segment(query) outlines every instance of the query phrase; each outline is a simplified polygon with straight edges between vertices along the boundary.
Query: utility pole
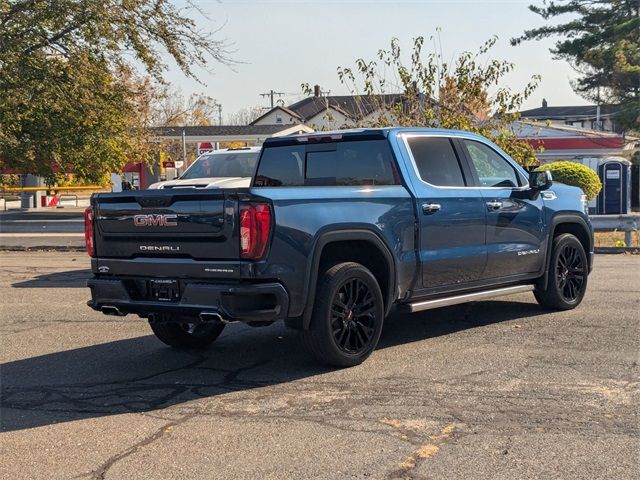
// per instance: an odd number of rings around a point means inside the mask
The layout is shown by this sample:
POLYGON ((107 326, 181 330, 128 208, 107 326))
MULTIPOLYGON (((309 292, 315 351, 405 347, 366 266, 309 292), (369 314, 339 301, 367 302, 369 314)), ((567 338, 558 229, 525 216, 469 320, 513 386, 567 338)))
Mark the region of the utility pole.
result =
POLYGON ((221 126, 222 124, 222 105, 218 103, 214 103, 214 109, 215 107, 218 111, 218 118, 219 122, 218 125, 221 126))
POLYGON ((283 92, 277 92, 272 89, 268 92, 259 94, 262 97, 270 97, 270 100, 271 108, 274 108, 275 104, 274 96, 282 97, 286 94, 283 92))
POLYGON ((601 114, 600 107, 600 85, 598 85, 597 88, 597 96, 596 117, 596 130, 603 130, 600 125, 600 112, 601 114))

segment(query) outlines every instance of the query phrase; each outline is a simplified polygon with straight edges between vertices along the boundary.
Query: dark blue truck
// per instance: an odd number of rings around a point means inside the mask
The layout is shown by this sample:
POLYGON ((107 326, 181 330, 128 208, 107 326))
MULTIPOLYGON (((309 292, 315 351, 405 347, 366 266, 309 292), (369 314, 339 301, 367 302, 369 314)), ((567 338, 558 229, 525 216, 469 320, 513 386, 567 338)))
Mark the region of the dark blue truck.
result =
POLYGON ((176 347, 204 347, 216 339, 228 322, 244 322, 252 326, 264 326, 280 320, 300 331, 303 341, 320 361, 337 366, 352 366, 364 361, 377 345, 384 319, 392 308, 412 312, 532 290, 542 307, 562 310, 577 307, 584 296, 593 256, 593 235, 581 189, 552 182, 549 171, 527 172, 489 140, 467 132, 418 128, 389 128, 340 131, 270 139, 265 141, 250 188, 175 188, 94 195, 85 214, 85 235, 94 275, 88 282, 92 296, 89 306, 110 315, 136 314, 147 319, 159 340, 176 347))

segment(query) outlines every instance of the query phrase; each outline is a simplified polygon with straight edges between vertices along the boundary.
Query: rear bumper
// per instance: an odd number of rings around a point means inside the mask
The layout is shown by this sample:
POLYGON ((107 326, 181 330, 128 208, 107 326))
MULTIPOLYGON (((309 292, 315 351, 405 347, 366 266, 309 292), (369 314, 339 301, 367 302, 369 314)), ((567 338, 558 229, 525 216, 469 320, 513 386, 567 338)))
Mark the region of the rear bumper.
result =
POLYGON ((92 299, 87 304, 95 310, 105 312, 109 311, 124 314, 134 313, 145 317, 155 314, 174 314, 179 317, 198 317, 203 314, 218 314, 224 321, 260 322, 282 320, 288 315, 289 297, 284 287, 278 283, 242 284, 217 284, 194 281, 181 281, 181 299, 175 302, 150 300, 144 293, 145 279, 125 279, 96 277, 88 280, 87 285, 91 290, 92 299))

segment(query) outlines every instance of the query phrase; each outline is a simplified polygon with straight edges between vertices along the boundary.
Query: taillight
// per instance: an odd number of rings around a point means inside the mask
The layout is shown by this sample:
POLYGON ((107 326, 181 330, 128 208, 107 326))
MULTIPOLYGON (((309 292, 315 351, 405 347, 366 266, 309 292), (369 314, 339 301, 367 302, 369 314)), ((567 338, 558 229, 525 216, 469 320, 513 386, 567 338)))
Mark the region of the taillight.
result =
POLYGON ((265 204, 246 204, 240 206, 240 246, 241 258, 256 260, 261 259, 264 255, 266 251, 271 227, 271 209, 269 205, 265 204))
POLYGON ((87 207, 84 212, 84 229, 85 245, 88 255, 93 257, 95 254, 94 233, 93 224, 93 212, 91 207, 87 207))

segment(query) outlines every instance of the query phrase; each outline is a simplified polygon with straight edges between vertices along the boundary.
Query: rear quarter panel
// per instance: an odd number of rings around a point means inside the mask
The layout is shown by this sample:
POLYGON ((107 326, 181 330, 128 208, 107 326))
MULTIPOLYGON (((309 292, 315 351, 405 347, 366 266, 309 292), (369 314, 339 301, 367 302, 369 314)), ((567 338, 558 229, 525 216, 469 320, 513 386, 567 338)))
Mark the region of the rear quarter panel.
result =
POLYGON ((383 241, 395 259, 397 291, 400 295, 410 287, 416 270, 414 218, 414 207, 412 198, 404 186, 299 187, 266 187, 252 188, 251 193, 271 200, 273 204, 275 224, 271 245, 265 261, 254 263, 253 267, 253 277, 281 280, 290 295, 290 316, 302 315, 306 301, 307 289, 312 274, 311 267, 315 248, 322 235, 330 231, 357 229, 370 230, 383 241))

